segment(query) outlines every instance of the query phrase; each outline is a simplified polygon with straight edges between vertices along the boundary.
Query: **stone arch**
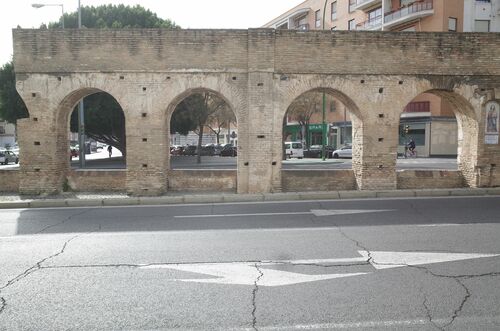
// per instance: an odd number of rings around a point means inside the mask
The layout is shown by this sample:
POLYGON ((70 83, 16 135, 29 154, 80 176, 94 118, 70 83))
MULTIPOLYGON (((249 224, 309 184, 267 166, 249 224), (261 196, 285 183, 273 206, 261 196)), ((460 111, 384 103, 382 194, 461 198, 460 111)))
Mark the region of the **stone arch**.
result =
POLYGON ((122 103, 112 94, 105 89, 94 87, 81 87, 70 92, 61 100, 55 110, 55 128, 56 140, 55 161, 60 162, 63 160, 61 172, 61 182, 71 167, 68 156, 69 147, 68 134, 70 127, 70 118, 75 106, 84 98, 93 94, 102 92, 107 94, 114 98, 121 108, 126 120, 127 115, 122 103))
MULTIPOLYGON (((297 80, 293 79, 286 87, 282 88, 279 105, 277 110, 275 130, 279 133, 278 137, 283 137, 283 128, 282 124, 291 104, 298 99, 307 93, 312 92, 326 93, 341 102, 346 108, 350 116, 352 124, 352 143, 353 149, 352 168, 353 172, 347 169, 342 171, 350 171, 352 178, 352 183, 349 179, 341 183, 335 180, 331 182, 329 190, 333 186, 337 187, 334 189, 355 189, 357 186, 355 178, 358 172, 355 168, 361 167, 362 161, 363 120, 366 116, 358 106, 356 100, 349 95, 355 88, 350 80, 341 78, 333 78, 329 77, 328 79, 315 77, 297 77, 297 80)), ((276 168, 280 173, 275 172, 273 175, 274 181, 274 187, 278 186, 280 181, 283 184, 288 181, 281 175, 281 162, 279 162, 280 166, 276 168)), ((281 154, 282 146, 281 139, 279 144, 275 144, 274 151, 275 155, 281 154)))
MULTIPOLYGON (((442 83, 434 84, 430 82, 417 88, 414 94, 408 96, 407 104, 416 97, 424 93, 435 95, 440 97, 451 105, 452 110, 457 120, 458 134, 457 164, 468 186, 474 186, 475 178, 475 166, 477 162, 477 158, 479 145, 479 122, 475 107, 471 102, 471 99, 467 97, 467 89, 462 87, 457 87, 452 83, 444 84, 442 83)), ((400 114, 402 114, 404 109, 400 109, 400 114)))

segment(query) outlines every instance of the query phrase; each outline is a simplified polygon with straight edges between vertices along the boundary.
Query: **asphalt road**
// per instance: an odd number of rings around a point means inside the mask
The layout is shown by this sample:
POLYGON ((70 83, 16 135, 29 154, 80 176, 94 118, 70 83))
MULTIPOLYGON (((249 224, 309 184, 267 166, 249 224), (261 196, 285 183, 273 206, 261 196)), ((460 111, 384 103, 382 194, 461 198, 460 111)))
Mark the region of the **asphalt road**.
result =
POLYGON ((181 205, 142 207, 74 208, 16 210, 0 210, 0 330, 305 330, 500 330, 500 197, 457 198, 424 198, 181 205))

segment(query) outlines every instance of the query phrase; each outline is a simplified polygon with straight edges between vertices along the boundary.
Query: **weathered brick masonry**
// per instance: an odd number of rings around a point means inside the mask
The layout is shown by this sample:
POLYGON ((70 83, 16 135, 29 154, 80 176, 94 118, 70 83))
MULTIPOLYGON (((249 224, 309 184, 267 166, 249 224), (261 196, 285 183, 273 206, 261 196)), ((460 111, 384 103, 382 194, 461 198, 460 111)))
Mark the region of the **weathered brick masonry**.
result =
POLYGON ((29 109, 30 117, 19 121, 19 144, 22 151, 19 189, 21 193, 50 193, 60 191, 69 174, 68 147, 69 113, 82 97, 101 90, 112 95, 122 107, 126 118, 127 152, 126 191, 139 195, 152 195, 166 192, 169 182, 174 184, 173 172, 169 172, 168 138, 170 117, 176 105, 193 91, 208 90, 217 93, 227 101, 237 116, 239 148, 236 185, 238 193, 277 192, 290 185, 281 169, 282 124, 287 108, 293 100, 308 91, 317 90, 332 93, 348 107, 353 121, 353 160, 354 186, 359 189, 395 189, 400 186, 395 168, 397 154, 399 117, 407 103, 423 92, 433 93, 445 98, 454 106, 459 126, 459 169, 466 185, 470 187, 499 185, 500 145, 485 145, 485 103, 500 98, 500 33, 411 33, 331 31, 300 31, 261 29, 239 30, 162 30, 156 29, 84 30, 33 30, 15 29, 14 34, 14 62, 18 90, 29 109))

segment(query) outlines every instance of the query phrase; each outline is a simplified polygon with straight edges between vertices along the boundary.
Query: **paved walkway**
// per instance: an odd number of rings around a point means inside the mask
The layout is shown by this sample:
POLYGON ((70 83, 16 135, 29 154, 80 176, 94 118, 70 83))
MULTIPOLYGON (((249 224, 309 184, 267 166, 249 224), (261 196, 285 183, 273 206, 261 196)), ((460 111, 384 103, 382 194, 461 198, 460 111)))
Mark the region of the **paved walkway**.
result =
POLYGON ((65 193, 53 196, 22 196, 15 194, 0 194, 0 209, 11 208, 34 208, 57 207, 81 207, 104 206, 145 205, 160 205, 194 203, 221 203, 265 201, 321 200, 342 199, 361 199, 415 197, 468 196, 500 195, 500 187, 495 188, 431 189, 408 190, 349 191, 303 192, 256 194, 246 194, 224 193, 217 192, 201 194, 185 193, 170 193, 166 195, 154 197, 131 197, 125 194, 115 193, 65 193))

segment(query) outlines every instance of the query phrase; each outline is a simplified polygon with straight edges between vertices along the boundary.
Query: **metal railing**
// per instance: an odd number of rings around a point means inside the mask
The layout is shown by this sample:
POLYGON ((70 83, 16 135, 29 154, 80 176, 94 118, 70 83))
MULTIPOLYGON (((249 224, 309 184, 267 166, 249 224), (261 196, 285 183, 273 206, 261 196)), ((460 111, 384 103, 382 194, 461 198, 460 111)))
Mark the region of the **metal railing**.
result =
POLYGON ((412 14, 424 11, 433 10, 433 0, 421 0, 413 3, 405 7, 399 9, 395 11, 391 12, 385 14, 384 21, 386 23, 408 16, 412 14))
POLYGON ((374 0, 357 0, 353 3, 350 3, 349 6, 349 11, 351 12, 357 7, 365 3, 370 2, 374 2, 374 0))
POLYGON ((377 28, 382 26, 382 16, 381 16, 376 17, 376 18, 362 22, 356 25, 356 29, 359 30, 368 30, 377 28))

